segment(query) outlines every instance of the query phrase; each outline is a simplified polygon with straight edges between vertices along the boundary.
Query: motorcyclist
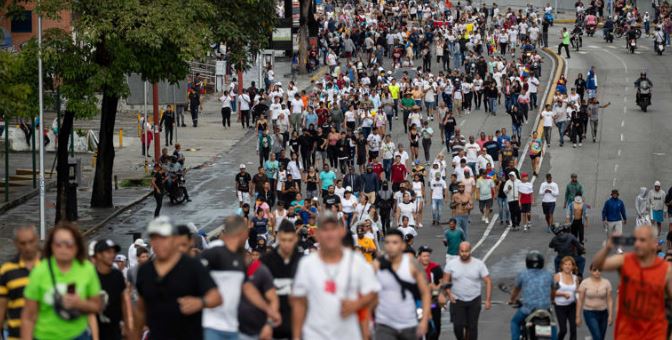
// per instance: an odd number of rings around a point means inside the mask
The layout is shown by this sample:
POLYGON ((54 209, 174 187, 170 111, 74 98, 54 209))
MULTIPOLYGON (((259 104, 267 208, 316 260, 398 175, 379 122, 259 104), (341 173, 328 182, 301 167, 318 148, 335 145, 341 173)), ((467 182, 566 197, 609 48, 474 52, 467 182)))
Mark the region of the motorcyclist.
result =
POLYGON ((627 39, 626 40, 626 47, 629 48, 632 40, 633 41, 634 40, 636 44, 637 38, 637 31, 635 26, 630 25, 628 29, 628 31, 626 35, 627 39))
POLYGON ((581 42, 583 33, 583 29, 581 25, 577 23, 571 33, 571 42, 573 47, 576 48, 581 47, 581 42))
POLYGON ((597 25, 597 18, 592 12, 588 14, 585 19, 586 28, 590 30, 594 30, 597 25))
POLYGON ((656 26, 654 34, 654 50, 656 50, 657 52, 658 45, 663 45, 664 47, 665 38, 664 33, 659 26, 656 26))
POLYGON ((647 74, 645 72, 641 72, 643 73, 640 73, 640 78, 635 81, 634 84, 637 90, 636 99, 638 104, 641 96, 642 95, 648 96, 650 102, 651 98, 651 90, 653 86, 653 83, 647 78, 647 74))
POLYGON ((613 34, 614 26, 614 22, 611 16, 607 16, 607 18, 603 26, 603 33, 605 38, 605 40, 608 35, 613 34))
MULTIPOLYGON (((183 175, 183 167, 178 161, 178 157, 173 155, 174 156, 170 156, 170 163, 167 164, 166 168, 166 172, 168 176, 167 185, 167 189, 168 193, 172 192, 174 186, 178 180, 178 176, 183 175)), ((187 202, 191 202, 189 197, 188 192, 185 185, 184 194, 185 192, 185 198, 187 202)))
POLYGON ((552 248, 557 254, 554 261, 555 268, 555 272, 559 272, 560 260, 566 256, 572 256, 577 264, 580 276, 582 275, 585 264, 585 258, 581 255, 586 252, 583 246, 575 236, 568 232, 569 227, 565 225, 552 227, 552 230, 555 235, 549 243, 549 248, 552 248))
MULTIPOLYGON (((521 325, 529 314, 539 309, 550 310, 552 298, 554 297, 556 288, 555 287, 552 274, 544 269, 544 257, 539 251, 533 250, 526 255, 526 270, 518 274, 514 288, 511 294, 509 304, 515 304, 522 290, 522 305, 517 311, 511 320, 510 324, 511 340, 519 340, 521 331, 521 325)), ((557 330, 555 326, 552 327, 552 339, 557 339, 557 330)))

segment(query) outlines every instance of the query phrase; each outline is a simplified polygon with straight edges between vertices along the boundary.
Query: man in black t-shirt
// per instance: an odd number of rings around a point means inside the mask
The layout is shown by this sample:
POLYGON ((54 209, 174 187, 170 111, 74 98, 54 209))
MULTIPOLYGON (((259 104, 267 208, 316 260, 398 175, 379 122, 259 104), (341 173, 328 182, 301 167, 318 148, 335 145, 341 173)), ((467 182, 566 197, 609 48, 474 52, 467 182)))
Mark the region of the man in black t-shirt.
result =
MULTIPOLYGON (((246 278, 262 295, 265 301, 272 305, 278 305, 278 297, 273 282, 273 278, 267 266, 262 263, 259 259, 261 254, 265 252, 265 247, 252 247, 245 258, 247 265, 246 278)), ((238 309, 239 321, 239 330, 241 334, 251 338, 255 338, 260 337, 264 339, 272 338, 272 324, 267 323, 267 317, 265 312, 254 305, 243 295, 238 309)))
POLYGON ((500 150, 499 148, 499 144, 494 140, 492 135, 487 136, 487 140, 483 145, 483 147, 486 151, 492 158, 496 162, 499 158, 499 154, 500 150))
POLYGON ((323 202, 325 206, 325 209, 329 210, 333 207, 331 206, 336 206, 340 211, 340 207, 341 201, 339 196, 335 194, 335 187, 332 185, 328 187, 327 193, 323 198, 323 202))
POLYGON ((296 273, 297 267, 302 255, 297 249, 298 239, 294 224, 285 219, 278 228, 276 238, 278 242, 278 246, 260 260, 268 267, 272 275, 274 287, 279 298, 280 311, 282 318, 282 323, 273 329, 273 338, 282 339, 288 339, 292 337, 291 328, 291 308, 289 300, 293 282, 296 273))
POLYGON ((177 249, 177 245, 175 237, 175 229, 167 217, 163 216, 151 221, 147 231, 154 254, 154 259, 139 267, 136 287, 139 295, 134 311, 134 333, 132 339, 142 339, 144 325, 149 327, 150 339, 174 340, 203 339, 202 314, 203 309, 216 307, 222 304, 222 298, 215 283, 205 267, 197 260, 180 253, 177 249))
POLYGON ((239 206, 243 207, 242 206, 243 203, 250 203, 250 188, 251 176, 246 171, 246 165, 241 162, 240 167, 240 171, 235 177, 235 184, 237 192, 237 197, 239 202, 239 206))
POLYGON ((99 339, 104 340, 122 340, 122 328, 121 324, 122 318, 127 331, 124 333, 129 334, 131 325, 129 319, 131 310, 130 303, 130 295, 122 273, 112 266, 115 257, 121 248, 110 240, 100 240, 95 243, 94 250, 94 254, 96 270, 101 284, 101 300, 103 303, 103 308, 101 312, 96 315, 99 329, 99 339))

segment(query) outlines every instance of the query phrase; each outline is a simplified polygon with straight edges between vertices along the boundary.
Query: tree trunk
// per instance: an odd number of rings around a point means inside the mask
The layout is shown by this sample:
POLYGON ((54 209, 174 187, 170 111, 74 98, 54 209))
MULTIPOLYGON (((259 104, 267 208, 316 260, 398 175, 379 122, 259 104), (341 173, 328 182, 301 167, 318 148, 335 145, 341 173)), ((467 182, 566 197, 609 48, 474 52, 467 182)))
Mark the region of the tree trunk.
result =
POLYGON ((101 107, 101 120, 95 172, 93 186, 91 201, 91 207, 96 208, 106 208, 113 207, 112 182, 113 168, 115 153, 113 142, 115 123, 119 97, 113 94, 108 90, 104 89, 101 107))
POLYGON ((308 52, 309 20, 311 1, 309 0, 301 0, 300 7, 301 14, 300 19, 300 25, 297 33, 298 35, 298 70, 301 75, 307 73, 308 52))
POLYGON ((73 128, 74 112, 67 110, 66 109, 61 126, 59 127, 57 156, 57 187, 55 224, 57 224, 61 221, 68 221, 68 215, 66 211, 67 207, 67 192, 69 179, 68 158, 68 141, 73 128))

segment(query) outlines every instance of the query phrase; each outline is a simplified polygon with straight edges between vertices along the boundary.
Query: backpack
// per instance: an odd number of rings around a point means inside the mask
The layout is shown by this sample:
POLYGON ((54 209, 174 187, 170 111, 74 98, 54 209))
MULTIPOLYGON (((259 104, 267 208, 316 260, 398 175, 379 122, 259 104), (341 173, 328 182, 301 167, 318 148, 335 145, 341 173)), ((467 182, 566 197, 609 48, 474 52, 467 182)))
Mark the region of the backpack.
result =
POLYGON ((417 283, 414 283, 402 280, 397 274, 392 267, 392 263, 384 256, 380 256, 378 260, 380 267, 379 267, 381 271, 388 270, 397 282, 401 287, 401 294, 403 299, 407 298, 406 297, 406 291, 410 292, 413 296, 413 300, 417 301, 421 300, 420 292, 417 283))

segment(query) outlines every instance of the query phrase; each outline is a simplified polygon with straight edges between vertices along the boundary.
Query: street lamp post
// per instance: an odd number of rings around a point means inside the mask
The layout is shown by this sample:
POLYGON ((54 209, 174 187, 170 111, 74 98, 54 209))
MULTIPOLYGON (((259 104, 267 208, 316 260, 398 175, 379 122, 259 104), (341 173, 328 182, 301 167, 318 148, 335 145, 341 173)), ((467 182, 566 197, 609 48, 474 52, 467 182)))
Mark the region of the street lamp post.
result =
POLYGON ((39 145, 39 185, 40 207, 40 239, 44 241, 46 232, 45 221, 45 193, 44 170, 44 138, 43 131, 44 123, 43 110, 44 112, 43 103, 43 76, 42 53, 42 17, 40 13, 38 16, 38 88, 39 114, 39 145))

